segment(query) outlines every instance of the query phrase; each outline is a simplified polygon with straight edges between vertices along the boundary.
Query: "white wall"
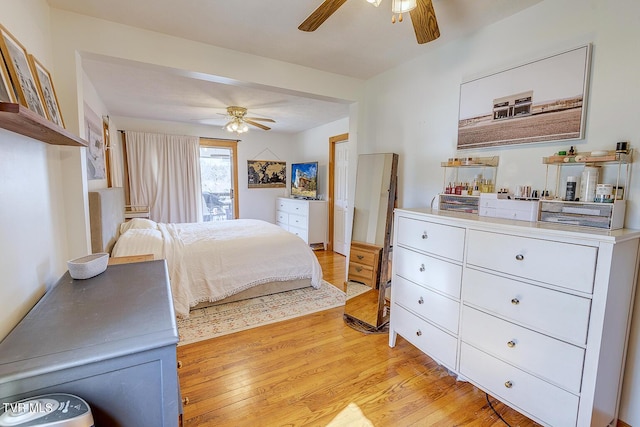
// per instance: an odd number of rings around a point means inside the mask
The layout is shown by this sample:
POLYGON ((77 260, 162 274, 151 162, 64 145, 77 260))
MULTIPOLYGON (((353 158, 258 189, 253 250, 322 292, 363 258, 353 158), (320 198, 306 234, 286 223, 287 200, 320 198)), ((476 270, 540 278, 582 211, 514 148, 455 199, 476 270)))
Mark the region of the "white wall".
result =
MULTIPOLYGON (((514 188, 517 184, 527 184, 537 188, 544 187, 545 171, 541 158, 574 145, 580 151, 615 148, 616 141, 629 141, 636 149, 640 149, 640 127, 637 102, 640 97, 640 57, 637 46, 640 35, 640 3, 636 0, 546 0, 521 13, 497 23, 463 40, 444 46, 433 52, 369 80, 360 103, 359 152, 395 151, 399 153, 399 205, 405 207, 425 207, 443 189, 443 172, 439 163, 451 157, 499 155, 498 186, 514 188), (592 69, 585 140, 563 143, 546 143, 456 152, 459 87, 461 82, 587 43, 593 43, 592 69)), ((636 303, 620 418, 632 425, 640 425, 640 297, 636 303)), ((628 189, 627 227, 640 229, 640 177, 636 172, 628 189)))
MULTIPOLYGON (((66 270, 66 260, 85 254, 88 246, 85 236, 74 239, 69 236, 69 219, 83 217, 82 149, 78 148, 53 146, 0 129, 0 225, 0 270, 3 274, 0 290, 0 340, 10 331, 49 287, 53 285, 66 270)), ((49 8, 44 0, 25 0, 18 2, 10 0, 0 0, 1 23, 34 55, 54 74, 49 31, 49 8)), ((84 229, 84 219, 77 225, 84 229)))

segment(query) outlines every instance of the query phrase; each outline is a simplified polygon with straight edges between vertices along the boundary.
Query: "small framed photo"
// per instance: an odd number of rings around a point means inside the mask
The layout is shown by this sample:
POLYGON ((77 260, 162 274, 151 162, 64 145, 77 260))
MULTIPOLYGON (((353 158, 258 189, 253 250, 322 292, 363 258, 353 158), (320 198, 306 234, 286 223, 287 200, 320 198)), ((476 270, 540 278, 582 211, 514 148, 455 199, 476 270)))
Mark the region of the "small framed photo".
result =
POLYGON ((0 53, 0 102, 13 103, 17 102, 14 90, 7 70, 3 59, 0 53))
POLYGON ((29 55, 30 62, 35 73, 37 85, 47 113, 49 120, 61 127, 65 128, 62 116, 60 111, 59 104, 50 73, 33 55, 29 55))
POLYGON ((0 26, 0 50, 5 60, 10 77, 14 85, 18 102, 46 119, 48 119, 42 99, 40 97, 35 77, 30 66, 27 52, 23 45, 8 32, 4 27, 0 26))

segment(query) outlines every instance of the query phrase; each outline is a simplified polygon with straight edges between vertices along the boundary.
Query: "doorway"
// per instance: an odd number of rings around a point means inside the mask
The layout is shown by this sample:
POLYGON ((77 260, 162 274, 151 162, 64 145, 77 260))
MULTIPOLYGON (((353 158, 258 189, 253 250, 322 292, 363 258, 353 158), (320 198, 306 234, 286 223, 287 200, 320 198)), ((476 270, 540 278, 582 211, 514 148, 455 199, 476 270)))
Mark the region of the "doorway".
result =
POLYGON ((237 158, 236 153, 237 141, 200 138, 200 157, 202 200, 202 221, 205 222, 226 220, 238 218, 237 177, 237 158))
POLYGON ((347 256, 349 251, 349 242, 347 237, 348 221, 348 195, 349 147, 348 133, 336 136, 330 138, 330 155, 329 188, 330 194, 329 201, 329 229, 330 243, 328 248, 342 255, 347 256))

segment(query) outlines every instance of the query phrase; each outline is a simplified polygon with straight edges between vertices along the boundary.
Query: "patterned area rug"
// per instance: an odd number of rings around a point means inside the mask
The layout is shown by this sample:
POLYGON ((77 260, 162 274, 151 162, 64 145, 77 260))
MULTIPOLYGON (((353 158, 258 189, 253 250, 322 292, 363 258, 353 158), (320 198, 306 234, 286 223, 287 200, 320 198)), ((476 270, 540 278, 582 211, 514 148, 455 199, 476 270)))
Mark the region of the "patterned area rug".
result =
MULTIPOLYGON (((192 311, 188 319, 176 319, 180 338, 178 345, 184 345, 285 320, 341 306, 345 304, 345 293, 324 280, 319 290, 309 287, 256 298, 208 307, 192 311)), ((356 289, 350 298, 368 289, 363 284, 363 289, 356 289)))

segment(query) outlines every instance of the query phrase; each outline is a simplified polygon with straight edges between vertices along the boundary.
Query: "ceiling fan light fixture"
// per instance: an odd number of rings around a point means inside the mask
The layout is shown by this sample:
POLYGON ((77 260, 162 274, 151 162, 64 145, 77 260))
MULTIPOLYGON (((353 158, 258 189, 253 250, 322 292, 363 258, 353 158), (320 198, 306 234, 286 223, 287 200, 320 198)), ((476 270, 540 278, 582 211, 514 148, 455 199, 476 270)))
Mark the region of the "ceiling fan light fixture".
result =
POLYGON ((392 13, 396 14, 400 14, 409 12, 417 7, 417 0, 392 0, 392 13))

